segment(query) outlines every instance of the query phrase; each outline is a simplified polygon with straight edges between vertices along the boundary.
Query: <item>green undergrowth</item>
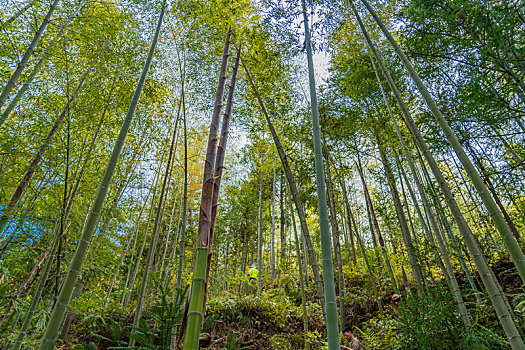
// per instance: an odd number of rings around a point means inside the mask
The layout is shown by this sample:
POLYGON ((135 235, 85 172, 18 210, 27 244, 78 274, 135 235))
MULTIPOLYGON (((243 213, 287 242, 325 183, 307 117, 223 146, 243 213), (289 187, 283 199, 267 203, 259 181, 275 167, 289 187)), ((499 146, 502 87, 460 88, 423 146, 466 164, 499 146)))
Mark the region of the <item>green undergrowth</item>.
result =
POLYGON ((493 320, 492 309, 484 305, 478 306, 473 303, 469 303, 469 313, 474 324, 468 330, 463 324, 455 303, 444 283, 439 283, 428 290, 425 296, 419 297, 414 294, 407 295, 398 305, 390 305, 386 307, 391 311, 370 319, 358 326, 354 327, 356 336, 370 349, 386 349, 390 350, 413 349, 452 349, 464 350, 477 349, 481 350, 498 349, 511 349, 496 321, 493 320))
POLYGON ((317 345, 322 345, 323 320, 321 306, 310 302, 306 305, 311 332, 305 333, 303 327, 303 314, 301 304, 297 302, 293 292, 291 297, 282 287, 268 290, 263 290, 260 296, 252 294, 240 296, 228 293, 211 298, 207 306, 207 314, 215 318, 215 322, 210 326, 210 334, 217 339, 224 338, 228 333, 233 333, 240 339, 242 344, 253 344, 255 348, 264 347, 275 349, 296 349, 303 346, 306 338, 315 349, 317 345))
MULTIPOLYGON (((424 296, 420 297, 414 292, 403 291, 401 300, 396 303, 391 300, 392 291, 387 286, 389 281, 382 281, 381 296, 383 312, 379 313, 377 300, 366 277, 360 273, 354 273, 347 278, 345 308, 347 316, 346 325, 351 327, 366 349, 402 350, 421 349, 456 349, 460 350, 475 349, 485 350, 498 349, 510 349, 488 300, 479 306, 466 284, 462 282, 462 290, 473 325, 470 329, 464 327, 456 305, 445 282, 432 281, 424 296)), ((228 291, 219 291, 210 295, 207 304, 204 331, 211 335, 212 343, 207 349, 303 349, 306 341, 312 349, 326 349, 326 337, 321 306, 316 302, 314 282, 310 280, 307 307, 309 331, 305 332, 303 324, 303 314, 298 281, 295 276, 286 276, 264 284, 262 292, 257 296, 253 288, 232 288, 228 291)), ((75 316, 67 340, 58 342, 57 348, 78 350, 97 349, 126 349, 132 329, 137 333, 135 337, 141 349, 166 350, 172 325, 180 324, 185 298, 176 293, 176 300, 172 300, 173 290, 159 290, 151 293, 139 327, 132 328, 134 303, 124 310, 117 301, 103 308, 96 299, 86 302, 80 298, 74 308, 75 316)), ((509 295, 520 325, 525 313, 525 294, 509 295)), ((29 346, 37 346, 39 335, 33 334, 27 338, 29 346)))

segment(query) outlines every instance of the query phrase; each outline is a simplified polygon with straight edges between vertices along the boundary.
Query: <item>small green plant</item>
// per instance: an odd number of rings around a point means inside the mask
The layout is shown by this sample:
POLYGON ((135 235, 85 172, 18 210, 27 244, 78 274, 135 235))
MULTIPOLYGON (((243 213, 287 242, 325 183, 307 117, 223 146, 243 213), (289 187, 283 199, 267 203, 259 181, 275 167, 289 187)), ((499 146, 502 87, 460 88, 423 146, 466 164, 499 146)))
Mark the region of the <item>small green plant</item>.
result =
POLYGON ((398 332, 402 337, 403 347, 407 349, 457 349, 458 341, 466 330, 461 321, 457 307, 445 286, 440 284, 435 288, 422 297, 412 294, 408 295, 405 302, 400 307, 404 309, 402 315, 398 321, 398 332))
POLYGON ((328 345, 326 341, 322 339, 324 338, 322 336, 317 330, 313 330, 315 331, 307 332, 305 336, 305 341, 314 349, 328 349, 328 345))
POLYGON ((126 342, 122 339, 122 329, 119 323, 115 322, 107 326, 106 330, 109 336, 104 336, 92 333, 92 336, 98 339, 113 344, 108 349, 120 350, 127 349, 156 350, 166 350, 170 349, 170 343, 175 327, 179 326, 182 319, 182 306, 187 288, 183 289, 177 288, 173 300, 171 300, 171 291, 163 289, 160 285, 160 304, 153 306, 151 311, 143 310, 144 317, 140 319, 139 326, 130 325, 131 331, 131 339, 135 340, 136 346, 132 347, 128 347, 126 342))
POLYGON ((121 325, 117 322, 112 322, 114 323, 106 324, 106 330, 110 337, 106 337, 98 334, 91 333, 92 336, 97 339, 101 341, 104 341, 117 346, 122 346, 127 345, 125 341, 121 340, 122 334, 122 330, 121 325))
POLYGON ((93 342, 89 342, 88 344, 84 345, 79 345, 81 344, 74 345, 73 350, 96 350, 98 349, 95 343, 93 342))
POLYGON ((271 337, 270 342, 270 346, 274 349, 290 350, 292 349, 290 344, 283 336, 277 335, 275 335, 271 337))
POLYGON ((375 318, 371 318, 360 327, 354 327, 354 332, 357 337, 366 348, 373 349, 397 349, 401 348, 402 336, 398 335, 397 324, 397 320, 391 318, 391 315, 385 313, 385 314, 375 318))
POLYGON ((511 348, 509 342, 504 338, 499 335, 492 330, 482 326, 478 324, 474 324, 466 333, 463 339, 460 340, 459 344, 458 349, 472 349, 485 350, 498 349, 505 350, 511 348))
POLYGON ((131 336, 136 342, 139 349, 164 350, 170 349, 170 342, 174 328, 179 325, 182 320, 183 315, 181 309, 186 289, 176 289, 175 297, 173 301, 168 301, 168 295, 171 293, 160 286, 160 305, 153 307, 152 311, 144 310, 144 315, 154 322, 151 327, 144 319, 140 320, 139 326, 134 329, 131 336))
POLYGON ((518 313, 523 314, 525 311, 525 293, 520 293, 522 294, 518 294, 513 298, 513 302, 514 310, 518 313))
POLYGON ((233 333, 231 333, 227 336, 226 343, 226 347, 225 347, 220 350, 245 350, 252 349, 255 347, 251 345, 250 346, 246 346, 240 347, 241 338, 239 338, 237 334, 233 333))

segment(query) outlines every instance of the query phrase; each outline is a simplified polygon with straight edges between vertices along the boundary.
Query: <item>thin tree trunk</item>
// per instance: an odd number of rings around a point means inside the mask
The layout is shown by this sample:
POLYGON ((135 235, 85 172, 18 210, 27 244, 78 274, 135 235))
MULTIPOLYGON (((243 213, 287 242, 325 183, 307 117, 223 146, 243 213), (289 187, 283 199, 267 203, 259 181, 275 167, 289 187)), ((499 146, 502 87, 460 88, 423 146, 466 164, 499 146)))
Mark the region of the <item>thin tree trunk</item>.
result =
MULTIPOLYGON (((170 255, 168 262, 165 281, 165 288, 168 288, 171 282, 173 275, 171 272, 174 268, 175 264, 175 256, 177 251, 178 243, 181 239, 180 235, 182 230, 181 223, 183 206, 184 194, 184 182, 181 187, 179 206, 177 217, 177 222, 175 230, 175 236, 170 255)), ((169 230, 173 229, 172 228, 172 221, 170 220, 169 230)))
POLYGON ((18 209, 19 213, 15 213, 11 218, 9 222, 6 226, 2 235, 2 239, 7 234, 9 230, 11 225, 16 222, 15 228, 10 232, 9 236, 5 238, 0 247, 0 260, 2 255, 7 252, 7 247, 11 242, 25 222, 26 219, 32 211, 36 201, 47 187, 50 184, 54 182, 58 175, 54 175, 49 181, 47 177, 50 173, 45 173, 34 191, 34 195, 29 199, 23 202, 23 203, 18 209), (22 211, 24 203, 27 202, 26 208, 22 211))
POLYGON ((71 261, 70 267, 62 286, 58 301, 53 309, 39 348, 41 350, 52 350, 69 301, 81 269, 82 263, 86 254, 92 235, 97 223, 99 214, 102 207, 120 154, 145 82, 157 43, 165 11, 166 0, 164 0, 156 29, 144 67, 139 81, 120 131, 102 180, 92 207, 84 226, 81 238, 76 251, 71 261))
MULTIPOLYGON (((427 196, 428 207, 426 208, 427 216, 433 215, 435 216, 432 210, 432 206, 437 207, 437 211, 441 214, 441 222, 445 230, 448 234, 448 236, 464 272, 474 293, 479 306, 483 304, 482 295, 473 279, 470 271, 467 265, 462 251, 453 233, 450 225, 440 201, 435 191, 429 175, 424 164, 423 159, 420 158, 420 162, 423 167, 424 176, 427 181, 427 186, 430 190, 431 195, 434 200, 434 206, 427 196)), ((438 217, 434 220, 438 221, 438 217)), ((423 188, 423 193, 426 195, 423 188)), ((417 171, 415 168, 417 177, 417 171)))
POLYGON ((48 248, 44 254, 30 272, 27 278, 22 284, 16 292, 14 298, 9 302, 4 311, 1 318, 0 319, 0 326, 2 325, 14 304, 15 304, 21 294, 22 293, 29 282, 33 277, 39 268, 40 266, 51 250, 51 246, 50 248, 48 248))
POLYGON ((12 16, 2 24, 2 28, 5 29, 7 26, 15 21, 22 15, 32 6, 35 1, 36 0, 32 0, 22 8, 19 10, 12 16))
POLYGON ((17 67, 17 68, 2 91, 0 95, 0 110, 5 103, 10 93, 13 89, 26 66, 29 60, 33 54, 37 45, 47 26, 60 0, 54 0, 49 9, 45 17, 25 53, 17 67))
POLYGON ((230 250, 231 230, 231 223, 230 223, 227 228, 226 241, 226 246, 224 260, 224 271, 222 288, 227 291, 229 288, 229 284, 228 279, 229 281, 230 260, 231 248, 230 250))
POLYGON ((275 205, 276 183, 276 175, 275 166, 273 172, 272 195, 272 209, 271 213, 272 217, 271 216, 272 221, 271 225, 271 242, 270 240, 271 248, 271 271, 272 279, 275 279, 276 275, 275 270, 275 219, 275 205))
MULTIPOLYGON (((406 211, 407 215, 408 222, 410 226, 410 231, 414 246, 414 250, 418 261, 425 265, 427 271, 422 267, 420 267, 421 274, 423 283, 425 290, 428 290, 427 276, 425 276, 425 273, 428 273, 428 278, 431 279, 432 275, 428 259, 426 259, 426 247, 422 247, 420 243, 414 227, 414 223, 412 217, 405 189, 403 179, 399 173, 399 180, 401 187, 401 193, 403 197, 403 203, 407 209, 406 211), (422 253, 422 249, 424 250, 422 253)), ((395 157, 398 167, 398 171, 401 172, 401 165, 399 161, 396 153, 394 153, 395 157)), ((417 202, 414 202, 414 206, 418 207, 417 206, 417 202)))
MULTIPOLYGON (((40 276, 31 304, 23 322, 17 338, 13 347, 13 350, 18 350, 20 349, 37 307, 51 268, 52 262, 53 259, 49 258, 46 262, 40 276)), ((112 87, 105 107, 90 144, 90 147, 84 159, 82 166, 79 171, 75 184, 70 192, 65 211, 65 219, 67 222, 75 198, 78 192, 84 174, 87 167, 87 163, 91 160, 91 155, 96 146, 96 141, 101 127, 103 123, 109 102, 109 99, 113 91, 113 87, 112 87)), ((54 230, 55 240, 54 247, 51 255, 53 257, 58 247, 56 240, 58 240, 58 236, 56 231, 58 228, 58 224, 54 230)))
POLYGON ((330 210, 330 215, 332 230, 332 236, 335 259, 335 266, 338 271, 339 295, 339 299, 340 309, 339 313, 340 319, 340 325, 341 329, 344 329, 346 325, 345 300, 345 282, 341 254, 340 240, 339 229, 337 221, 337 215, 331 174, 330 167, 329 151, 325 151, 326 167, 326 178, 328 189, 328 202, 330 210))
POLYGON ((489 124, 489 126, 497 136, 498 139, 502 142, 504 146, 513 157, 515 160, 517 164, 522 166, 524 165, 524 161, 516 152, 510 145, 506 139, 502 136, 494 125, 489 124))
MULTIPOLYGON (((302 308, 303 314, 303 328, 305 336, 308 333, 309 329, 308 319, 306 293, 305 288, 305 280, 303 274, 303 270, 302 266, 303 264, 301 254, 302 256, 302 251, 299 245, 299 241, 295 219, 293 212, 292 202, 290 199, 289 204, 291 211, 292 224, 294 233, 295 243, 297 262, 297 267, 299 272, 299 276, 301 293, 302 308)), ((310 346, 309 342, 305 340, 305 345, 304 349, 309 350, 310 346)))
POLYGON ((61 27, 54 39, 52 44, 43 51, 39 60, 34 66, 32 71, 24 83, 15 96, 8 105, 7 107, 0 117, 0 126, 2 125, 28 89, 48 58, 50 54, 59 42, 63 35, 68 25, 76 16, 81 10, 83 8, 87 1, 83 1, 77 8, 74 12, 61 27))
POLYGON ((81 79, 72 97, 68 101, 54 123, 46 138, 35 155, 28 169, 17 187, 5 209, 0 217, 0 232, 4 229, 15 208, 16 205, 23 195, 33 176, 37 169, 37 168, 45 154, 55 134, 69 110, 72 103, 76 100, 77 96, 89 74, 91 70, 88 70, 81 79))
POLYGON ((483 177, 483 180, 494 199, 510 229, 516 240, 520 240, 520 235, 513 221, 507 211, 493 185, 489 175, 487 171, 480 158, 476 154, 471 146, 467 144, 467 148, 470 152, 473 158, 483 177))
MULTIPOLYGON (((453 267, 451 263, 449 254, 440 230, 439 229, 436 218, 431 210, 423 187, 416 172, 403 140, 400 137, 400 142, 410 167, 412 171, 412 175, 417 187, 425 209, 429 218, 430 223, 435 236, 438 242, 439 248, 444 262, 444 266, 436 249, 434 240, 429 240, 432 246, 434 251, 436 261, 442 270, 443 274, 447 279, 451 292, 455 299, 464 324, 467 328, 471 326, 471 321, 458 284, 453 267)), ((404 171, 401 171, 406 183, 415 204, 416 200, 415 196, 404 171)), ((394 119, 394 123, 399 138, 401 135, 394 119)), ((479 298, 478 293, 474 294, 479 298)), ((429 238, 434 238, 430 235, 429 233, 429 238)), ((477 292, 477 288, 473 291, 477 292)))
MULTIPOLYGON (((263 200, 263 187, 264 175, 262 169, 261 169, 259 191, 259 202, 258 209, 257 232, 257 269, 259 273, 257 281, 257 297, 259 297, 262 284, 262 216, 263 206, 262 208, 263 200)), ((261 158, 261 168, 263 162, 263 155, 261 158)))
POLYGON ((362 181, 366 202, 369 209, 371 218, 373 222, 373 225, 377 234, 379 243, 387 268, 389 275, 392 281, 392 285, 395 293, 400 294, 399 288, 396 280, 388 254, 379 226, 368 190, 360 164, 356 164, 360 176, 362 181))
MULTIPOLYGON (((172 205, 172 209, 170 215, 169 223, 166 228, 164 250, 161 262, 161 266, 160 271, 161 280, 167 280, 171 279, 168 276, 171 266, 172 254, 169 255, 167 265, 166 262, 166 256, 170 250, 169 248, 172 247, 171 252, 176 248, 178 239, 178 224, 176 230, 174 239, 172 239, 173 243, 172 243, 170 247, 170 239, 172 229, 173 219, 175 214, 177 194, 175 187, 173 190, 172 205)), ((179 206, 179 210, 181 209, 179 206)))
MULTIPOLYGON (((131 236, 126 243, 126 244, 123 250, 122 250, 120 258, 114 272, 109 286, 108 291, 104 305, 104 309, 108 306, 111 296, 114 284, 119 271, 123 261, 129 249, 129 247, 135 235, 135 232, 138 236, 138 232, 134 231, 131 236)), ((138 218, 140 219, 141 214, 139 214, 138 218)))
POLYGON ((28 329, 30 325, 34 314, 38 305, 52 266, 53 261, 52 257, 57 249, 56 235, 55 240, 52 245, 53 247, 46 261, 38 279, 35 291, 32 297, 30 306, 25 316, 21 327, 18 335, 13 346, 12 350, 19 350, 21 347, 26 334, 28 329))
POLYGON ((357 265, 357 260, 355 248, 354 237, 354 233, 352 229, 352 226, 350 218, 350 211, 348 199, 348 196, 345 183, 343 178, 337 173, 337 169, 334 167, 335 174, 339 181, 340 186, 343 193, 343 197, 345 198, 345 206, 347 214, 347 222, 348 232, 350 237, 351 249, 353 260, 354 267, 358 266, 357 265))
MULTIPOLYGON (((280 271, 284 267, 285 249, 286 240, 285 223, 285 208, 284 204, 285 192, 286 189, 285 186, 284 171, 280 177, 280 243, 280 271)), ((301 240, 304 241, 304 239, 301 240)))
MULTIPOLYGON (((123 298, 123 307, 127 308, 131 297, 131 293, 127 293, 127 289, 132 290, 134 287, 135 281, 138 271, 140 264, 140 262, 146 242, 153 212, 155 206, 157 187, 158 189, 158 182, 160 179, 160 171, 161 167, 160 164, 158 169, 157 169, 152 187, 153 187, 153 192, 149 211, 145 229, 142 242, 138 252, 137 253, 135 262, 131 261, 130 267, 131 274, 130 278, 127 278, 125 289, 125 294, 123 298), (131 268, 132 263, 134 268, 131 268)), ((139 222, 137 225, 137 231, 138 229, 139 222)), ((162 159, 160 163, 162 165, 162 159)))
POLYGON ((243 243, 242 244, 241 264, 241 271, 243 275, 246 270, 246 255, 247 235, 247 231, 246 224, 244 224, 242 230, 243 243))
MULTIPOLYGON (((158 238, 164 210, 164 201, 169 181, 170 181, 169 175, 171 174, 171 164, 174 158, 174 154, 177 136, 178 124, 180 118, 181 102, 179 102, 178 110, 173 132, 167 163, 162 183, 161 191, 159 196, 154 223, 147 255, 141 284, 137 300, 137 303, 134 315, 133 325, 138 328, 139 322, 142 315, 142 310, 147 288, 150 271, 157 245, 158 238)), ((132 337, 129 343, 129 347, 133 348, 135 342, 132 337)))
POLYGON ((369 262, 366 250, 364 245, 360 236, 358 227, 356 223, 349 203, 349 199, 346 190, 344 193, 345 205, 348 211, 349 223, 349 227, 353 226, 357 242, 359 246, 368 271, 370 277, 372 281, 372 287, 375 295, 377 299, 378 307, 381 315, 383 312, 383 308, 381 300, 381 294, 379 289, 380 285, 374 272, 369 262))
POLYGON ((422 279, 413 244, 400 200, 398 191, 396 187, 390 163, 386 155, 384 147, 379 136, 376 133, 376 138, 382 163, 383 163, 384 168, 391 195, 393 199, 394 205, 399 222, 404 243, 408 253, 416 285, 416 288, 420 297, 424 296, 423 290, 422 279))

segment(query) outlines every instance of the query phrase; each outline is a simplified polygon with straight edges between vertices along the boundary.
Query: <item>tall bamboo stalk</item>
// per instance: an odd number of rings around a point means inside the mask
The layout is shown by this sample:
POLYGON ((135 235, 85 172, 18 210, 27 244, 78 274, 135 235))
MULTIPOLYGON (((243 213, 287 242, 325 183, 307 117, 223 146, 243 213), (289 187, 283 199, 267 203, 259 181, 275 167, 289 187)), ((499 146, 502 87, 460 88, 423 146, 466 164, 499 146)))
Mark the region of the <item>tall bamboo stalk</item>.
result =
POLYGON ((375 135, 379 151, 387 179, 388 184, 401 230, 403 241, 408 252, 409 258, 415 281, 418 294, 420 297, 424 295, 423 290, 422 279, 413 244, 399 197, 399 194, 395 184, 395 181, 391 167, 380 137, 377 133, 375 135))
POLYGON ((55 36, 53 43, 49 46, 42 52, 41 57, 34 67, 22 86, 18 91, 5 110, 0 117, 0 126, 2 125, 28 89, 32 83, 34 79, 38 74, 50 55, 53 50, 63 36, 68 25, 76 16, 82 9, 86 5, 87 0, 85 0, 77 7, 73 14, 71 14, 67 20, 60 28, 60 29, 55 36))
POLYGON ((276 275, 275 270, 275 218, 275 206, 276 184, 276 171, 274 166, 273 172, 272 193, 272 200, 271 205, 272 203, 271 218, 272 222, 271 223, 271 238, 270 242, 271 246, 270 245, 271 251, 271 263, 270 261, 272 279, 275 279, 276 275))
MULTIPOLYGON (((307 309, 306 291, 304 275, 303 274, 302 251, 299 245, 299 241, 295 219, 295 216, 293 212, 292 202, 293 201, 289 200, 289 204, 291 211, 292 224, 294 233, 295 243, 297 262, 297 266, 299 274, 301 293, 302 308, 303 314, 303 328, 305 336, 308 332, 309 328, 307 309)), ((305 345, 304 349, 309 350, 310 346, 309 342, 305 340, 305 345)))
POLYGON ((211 248, 213 244, 218 205, 219 194, 222 177, 226 149, 229 133, 229 128, 232 111, 235 88, 241 54, 241 45, 239 45, 232 73, 225 110, 222 120, 221 133, 214 166, 213 179, 213 191, 212 208, 210 230, 210 242, 208 248, 208 255, 206 275, 206 281, 203 308, 203 314, 205 310, 207 298, 208 282, 213 252, 211 248))
POLYGON ((351 247, 351 253, 352 253, 354 268, 357 264, 357 260, 355 248, 354 237, 354 233, 352 228, 352 224, 350 218, 350 211, 346 186, 343 178, 338 173, 336 168, 334 167, 335 174, 339 181, 345 202, 345 206, 347 214, 347 222, 348 232, 350 237, 351 247))
POLYGON ((341 255, 339 228, 337 221, 337 216, 335 200, 334 196, 333 185, 330 167, 330 157, 328 151, 325 149, 326 167, 326 179, 328 187, 328 203, 330 210, 330 215, 332 231, 332 236, 335 259, 335 265, 338 272, 339 294, 339 308, 340 324, 341 330, 345 328, 346 317, 345 306, 345 292, 346 288, 341 255))
MULTIPOLYGON (((170 181, 169 176, 171 172, 171 164, 174 157, 174 153, 177 136, 179 118, 180 116, 181 103, 179 102, 178 110, 173 132, 171 142, 168 158, 163 178, 161 190, 157 206, 153 229, 150 239, 150 243, 144 267, 143 275, 137 299, 137 303, 134 315, 133 325, 138 328, 139 322, 142 315, 142 311, 144 300, 146 293, 149 276, 152 263, 155 252, 164 210, 164 201, 169 181, 170 181)), ((134 340, 132 337, 129 343, 129 347, 133 348, 134 344, 134 340)))
POLYGON ((101 183, 89 214, 84 225, 83 232, 76 251, 71 261, 70 267, 64 281, 56 304, 53 309, 40 345, 40 350, 52 350, 73 290, 81 270, 83 260, 85 256, 102 207, 120 154, 145 82, 154 53, 160 32, 165 11, 166 0, 164 0, 154 36, 149 51, 141 76, 118 136, 117 141, 113 149, 101 183))
MULTIPOLYGON (((442 270, 444 275, 447 279, 451 292, 456 300, 461 317, 465 326, 470 327, 471 321, 466 308, 450 259, 447 248, 445 245, 438 226, 437 221, 430 208, 426 194, 417 174, 416 170, 402 136, 394 116, 387 97, 382 85, 373 58, 372 64, 383 98, 396 131, 396 134, 401 145, 403 152, 411 170, 413 178, 417 187, 435 236, 438 241, 439 247, 445 264, 444 266, 438 253, 435 248, 435 244, 433 238, 425 224, 418 206, 417 208, 422 223, 424 224, 429 236, 429 241, 432 245, 436 261, 442 270)), ((411 187, 401 166, 400 167, 402 174, 405 178, 409 191, 416 205, 416 199, 411 187)))
MULTIPOLYGON (((136 255, 136 262, 131 261, 127 279, 125 285, 125 292, 123 293, 122 304, 126 309, 130 301, 131 296, 131 292, 128 293, 127 289, 131 290, 134 288, 136 276, 137 276, 140 265, 140 262, 146 242, 148 235, 152 215, 154 211, 157 190, 158 188, 158 183, 160 180, 160 173, 161 167, 159 166, 155 174, 154 180, 152 185, 153 191, 148 215, 142 241, 139 250, 136 255)), ((139 229, 140 221, 137 224, 137 230, 139 229)), ((164 158, 162 157, 160 164, 162 164, 164 158)))
MULTIPOLYGON (((263 216, 262 218, 263 206, 263 192, 264 174, 262 169, 260 171, 258 208, 257 233, 257 269, 259 273, 257 281, 257 297, 261 296, 260 295, 260 291, 262 286, 262 227, 262 222, 263 216)), ((261 168, 262 168, 264 153, 261 156, 261 168)))
POLYGON ((308 22, 308 18, 305 0, 302 0, 302 8, 305 32, 305 41, 307 56, 311 105, 312 121, 314 148, 314 156, 316 172, 316 178, 321 242, 324 290, 326 294, 325 305, 326 322, 329 350, 340 350, 339 329, 333 268, 331 246, 331 239, 330 230, 328 222, 328 214, 324 172, 318 107, 316 91, 312 49, 308 22))
POLYGON ((38 305, 52 266, 53 260, 52 258, 55 253, 57 246, 57 237, 55 234, 55 238, 52 250, 45 261, 44 266, 41 271, 39 279, 38 279, 34 294, 33 294, 29 308, 25 316, 21 327, 18 335, 13 346, 12 350, 19 350, 22 345, 28 329, 30 325, 34 314, 38 305))
POLYGON ((466 263, 463 252, 456 239, 452 231, 452 229, 446 215, 443 207, 432 182, 422 159, 419 154, 419 149, 418 154, 421 166, 422 165, 424 174, 423 178, 426 179, 426 184, 430 191, 431 198, 427 198, 429 205, 427 210, 433 212, 431 208, 435 206, 437 214, 436 221, 439 221, 444 229, 447 233, 455 253, 474 293, 479 306, 483 304, 482 293, 478 288, 466 263), (432 203, 431 199, 435 200, 432 203))
POLYGON ((355 236, 358 244, 370 277, 372 281, 372 286, 374 294, 377 299, 378 307, 381 314, 382 314, 383 310, 381 299, 380 285, 374 272, 369 262, 366 250, 360 235, 358 226, 355 221, 353 213, 350 205, 348 196, 346 190, 344 193, 345 205, 347 209, 348 213, 349 221, 349 227, 352 226, 354 227, 355 236))
POLYGON ((199 222, 194 269, 187 318, 187 327, 185 330, 183 349, 192 350, 198 348, 199 338, 203 317, 202 311, 205 297, 206 275, 208 256, 211 245, 211 222, 214 190, 213 185, 213 173, 216 157, 216 152, 220 119, 226 76, 226 72, 230 42, 231 30, 231 26, 226 37, 224 46, 217 90, 210 128, 206 157, 205 161, 199 218, 199 222))
MULTIPOLYGON (((132 249, 134 248, 138 240, 139 233, 138 228, 143 212, 147 204, 149 197, 149 191, 145 200, 137 217, 137 219, 133 228, 131 235, 127 241, 125 246, 121 253, 121 256, 118 263, 111 280, 110 284, 104 305, 104 309, 107 307, 111 298, 112 290, 121 265, 125 257, 129 250, 132 241, 134 241, 132 249)), ((124 286, 127 287, 127 285, 124 286)))
POLYGON ((183 116, 184 138, 184 180, 183 197, 182 216, 182 220, 179 255, 179 259, 177 272, 176 287, 181 289, 182 274, 184 258, 185 244, 186 229, 187 221, 187 202, 188 194, 187 196, 188 182, 188 163, 187 140, 187 129, 185 109, 185 95, 183 92, 183 116))
POLYGON ((15 71, 12 75, 4 88, 0 94, 0 110, 5 103, 9 95, 15 86, 18 80, 34 52, 36 47, 46 28, 60 0, 54 0, 49 9, 46 15, 39 28, 35 34, 32 41, 26 51, 15 71))
POLYGON ((391 278, 394 291, 396 294, 400 294, 399 288, 397 283, 386 247, 376 217, 375 212, 365 180, 363 172, 360 164, 356 164, 363 186, 364 193, 366 202, 369 209, 373 225, 377 234, 379 243, 387 268, 390 279, 391 278))
MULTIPOLYGON (((50 272, 53 259, 48 258, 45 263, 40 275, 30 306, 25 316, 12 350, 18 350, 20 349, 37 307, 46 282, 50 272)), ((65 212, 65 220, 67 221, 73 204, 84 175, 87 165, 96 146, 96 141, 100 130, 103 123, 113 90, 113 87, 109 94, 104 110, 101 115, 101 117, 91 141, 89 149, 85 157, 76 179, 75 183, 69 195, 65 212)), ((57 233, 58 225, 56 225, 54 231, 55 241, 53 244, 53 250, 50 255, 53 257, 58 246, 57 241, 58 237, 57 233)))

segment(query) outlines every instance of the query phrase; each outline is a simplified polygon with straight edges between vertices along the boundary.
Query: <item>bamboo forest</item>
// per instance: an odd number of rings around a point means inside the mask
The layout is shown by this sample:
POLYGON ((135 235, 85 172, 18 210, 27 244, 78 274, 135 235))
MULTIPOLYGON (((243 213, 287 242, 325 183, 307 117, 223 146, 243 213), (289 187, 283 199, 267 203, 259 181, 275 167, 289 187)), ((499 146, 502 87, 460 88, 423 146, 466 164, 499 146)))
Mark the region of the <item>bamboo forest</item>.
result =
POLYGON ((392 350, 396 349, 525 350, 525 0, 0 0, 0 349, 77 350, 116 349, 184 350, 217 349, 392 350))

